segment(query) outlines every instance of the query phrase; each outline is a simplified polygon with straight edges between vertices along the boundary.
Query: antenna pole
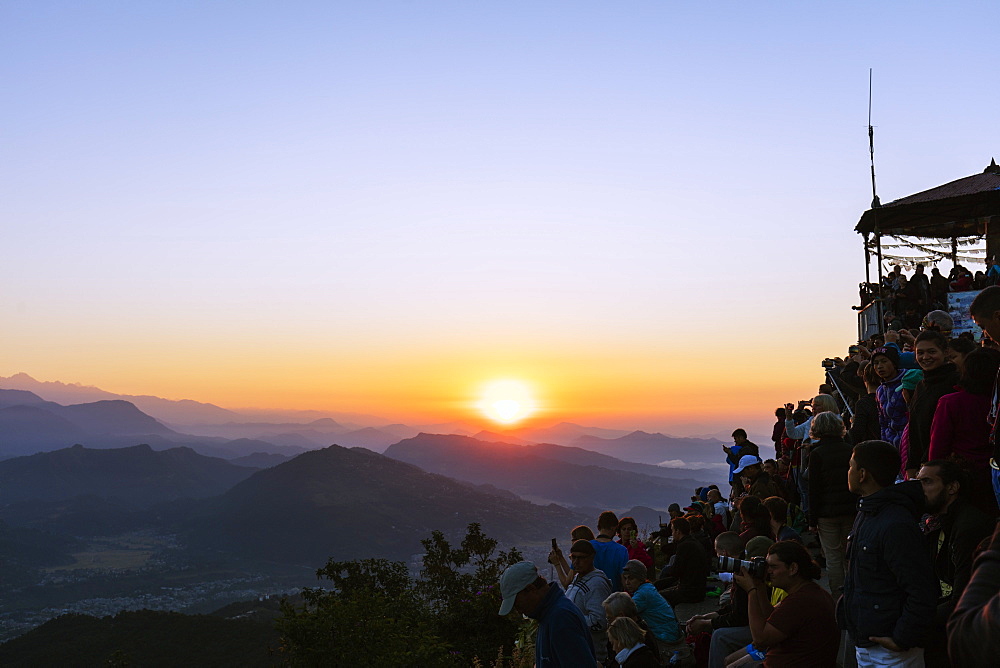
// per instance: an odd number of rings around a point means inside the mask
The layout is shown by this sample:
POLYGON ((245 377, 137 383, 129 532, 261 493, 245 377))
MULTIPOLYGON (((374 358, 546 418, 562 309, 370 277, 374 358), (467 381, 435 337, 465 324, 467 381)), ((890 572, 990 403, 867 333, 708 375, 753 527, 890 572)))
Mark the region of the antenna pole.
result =
POLYGON ((879 315, 878 322, 878 331, 883 334, 884 320, 881 316, 881 296, 883 280, 881 233, 878 217, 878 211, 881 206, 876 189, 876 183, 874 159, 874 135, 871 121, 872 101, 872 68, 869 72, 869 107, 868 130, 871 166, 871 177, 873 198, 871 206, 875 223, 874 230, 876 245, 878 276, 879 304, 878 311, 879 315))

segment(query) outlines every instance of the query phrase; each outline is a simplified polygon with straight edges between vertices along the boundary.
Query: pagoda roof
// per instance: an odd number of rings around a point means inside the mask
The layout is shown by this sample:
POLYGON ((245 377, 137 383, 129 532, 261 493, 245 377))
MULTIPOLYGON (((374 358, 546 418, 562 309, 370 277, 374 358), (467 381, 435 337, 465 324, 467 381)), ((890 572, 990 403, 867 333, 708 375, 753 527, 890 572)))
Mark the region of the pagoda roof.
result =
POLYGON ((901 198, 881 206, 870 209, 863 214, 854 230, 866 236, 875 232, 876 225, 881 235, 901 235, 932 238, 948 238, 966 236, 980 236, 985 234, 985 219, 991 216, 1000 216, 1000 167, 992 159, 990 164, 982 173, 966 177, 920 192, 901 198))

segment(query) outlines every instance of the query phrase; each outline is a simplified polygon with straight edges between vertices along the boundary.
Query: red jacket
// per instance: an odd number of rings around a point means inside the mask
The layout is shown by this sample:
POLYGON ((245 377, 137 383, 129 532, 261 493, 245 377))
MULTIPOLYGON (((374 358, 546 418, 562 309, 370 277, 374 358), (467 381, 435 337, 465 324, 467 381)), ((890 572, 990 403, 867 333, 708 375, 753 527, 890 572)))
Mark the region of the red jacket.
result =
POLYGON ((939 399, 932 423, 928 459, 945 459, 955 454, 975 464, 987 466, 991 455, 989 442, 990 428, 987 418, 991 404, 990 396, 976 395, 962 390, 957 392, 945 395, 939 399))

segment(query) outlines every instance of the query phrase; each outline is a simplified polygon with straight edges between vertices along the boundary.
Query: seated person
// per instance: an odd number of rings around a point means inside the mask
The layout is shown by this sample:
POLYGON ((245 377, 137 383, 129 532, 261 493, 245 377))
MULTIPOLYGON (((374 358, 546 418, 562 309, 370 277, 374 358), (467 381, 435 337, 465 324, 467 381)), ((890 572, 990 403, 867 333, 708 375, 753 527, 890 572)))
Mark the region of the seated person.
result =
POLYGON ((744 496, 739 500, 738 505, 740 524, 739 534, 745 543, 758 536, 765 536, 773 540, 774 536, 771 532, 771 517, 761 498, 754 496, 744 496))
POLYGON ((609 626, 608 633, 617 664, 623 668, 659 668, 659 663, 657 655, 643 643, 644 637, 642 629, 633 621, 627 617, 620 617, 609 626))
MULTIPOLYGON (((686 630, 688 634, 695 635, 704 632, 711 633, 709 656, 709 668, 725 668, 725 659, 731 652, 752 642, 747 607, 748 598, 746 592, 730 580, 729 601, 721 606, 718 611, 694 616, 687 621, 686 630)), ((716 537, 715 548, 716 556, 744 560, 746 556, 742 539, 735 532, 725 532, 716 537)), ((720 573, 720 578, 731 573, 720 573)))
POLYGON ((681 649, 684 637, 673 610, 670 605, 648 580, 645 565, 637 560, 630 560, 623 569, 622 580, 626 592, 630 593, 639 615, 659 642, 660 655, 669 656, 674 650, 681 649))
MULTIPOLYGON (((643 643, 654 651, 659 659, 658 641, 639 614, 634 601, 627 592, 614 592, 603 602, 606 618, 609 625, 621 617, 627 617, 636 623, 642 630, 644 634, 643 643)), ((615 656, 609 640, 607 649, 609 656, 615 656)))
POLYGON ((708 493, 708 500, 712 505, 714 513, 712 520, 718 531, 715 533, 721 533, 727 529, 731 522, 731 516, 729 506, 723 498, 719 489, 710 489, 708 493))
POLYGON ((777 668, 806 666, 835 667, 840 640, 840 633, 835 616, 835 604, 829 593, 815 582, 821 575, 820 568, 812 559, 805 547, 793 541, 779 541, 768 549, 766 581, 785 590, 787 595, 778 607, 769 602, 765 580, 752 577, 744 571, 734 576, 734 580, 748 595, 748 615, 753 644, 757 648, 767 648, 765 668, 777 668))
POLYGON ((619 522, 617 531, 619 538, 621 544, 625 546, 628 551, 628 556, 630 560, 635 559, 640 561, 649 569, 653 569, 653 560, 649 555, 643 542, 638 539, 638 531, 636 521, 631 517, 624 517, 619 522))
POLYGON ((711 554, 714 549, 714 537, 710 535, 708 530, 710 525, 698 507, 684 518, 688 520, 690 530, 690 534, 694 538, 702 545, 705 550, 706 554, 711 554))
POLYGON ((777 541, 788 540, 792 540, 803 543, 799 533, 786 524, 788 513, 788 503, 780 497, 774 496, 764 500, 763 504, 768 511, 770 516, 770 521, 771 533, 777 541))
POLYGON ((672 560, 660 573, 660 578, 654 585, 671 605, 700 602, 704 600, 706 593, 706 584, 709 571, 709 556, 705 549, 692 535, 688 520, 682 517, 671 521, 671 530, 676 552, 672 560))

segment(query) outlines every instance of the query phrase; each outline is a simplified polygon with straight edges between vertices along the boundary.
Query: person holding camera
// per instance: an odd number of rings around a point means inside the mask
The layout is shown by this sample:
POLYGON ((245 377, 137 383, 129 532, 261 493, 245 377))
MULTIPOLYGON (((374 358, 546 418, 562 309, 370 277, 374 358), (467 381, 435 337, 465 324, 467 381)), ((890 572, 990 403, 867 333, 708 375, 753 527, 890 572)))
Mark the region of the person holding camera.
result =
POLYGON ((835 605, 829 593, 815 582, 821 575, 820 568, 812 559, 805 547, 795 541, 779 541, 768 548, 766 575, 762 577, 751 575, 744 568, 733 579, 748 595, 748 620, 754 647, 767 649, 764 668, 797 668, 803 666, 819 668, 835 668, 840 636, 835 617, 835 605), (778 606, 772 606, 768 598, 766 582, 771 585, 785 590, 787 595, 778 606))
MULTIPOLYGON (((752 642, 748 614, 748 597, 745 590, 735 584, 732 580, 732 573, 720 573, 720 580, 726 575, 730 581, 728 601, 720 606, 718 611, 693 616, 686 623, 687 634, 695 635, 704 632, 711 633, 708 668, 725 668, 725 659, 731 652, 752 642)), ((734 532, 724 532, 717 537, 715 543, 715 552, 718 557, 740 560, 746 557, 743 540, 734 532)))
POLYGON ((759 457, 759 447, 748 439, 746 430, 738 428, 731 433, 735 445, 731 446, 722 445, 722 449, 726 455, 726 459, 730 469, 729 481, 732 488, 731 497, 739 496, 744 491, 742 483, 736 470, 742 457, 751 455, 759 457))
POLYGON ((826 411, 839 413, 840 409, 835 398, 827 394, 818 394, 811 400, 812 414, 807 420, 800 424, 796 424, 792 416, 794 407, 791 403, 786 404, 786 412, 790 416, 786 421, 785 434, 790 438, 802 441, 799 449, 800 463, 795 482, 800 495, 801 505, 804 511, 809 512, 808 471, 808 459, 811 446, 810 432, 813 416, 826 411))

